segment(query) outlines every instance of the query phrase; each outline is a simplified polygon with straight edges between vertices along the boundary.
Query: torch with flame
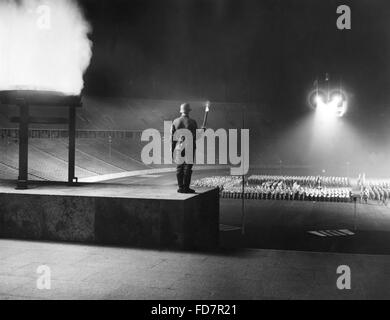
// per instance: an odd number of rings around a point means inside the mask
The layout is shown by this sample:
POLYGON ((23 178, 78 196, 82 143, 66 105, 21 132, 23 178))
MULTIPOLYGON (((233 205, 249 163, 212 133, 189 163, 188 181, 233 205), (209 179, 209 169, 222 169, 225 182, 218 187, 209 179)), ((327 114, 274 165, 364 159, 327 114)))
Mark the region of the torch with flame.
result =
POLYGON ((205 111, 203 123, 202 128, 205 129, 207 124, 208 114, 210 110, 210 103, 211 105, 210 101, 207 101, 205 105, 205 111))

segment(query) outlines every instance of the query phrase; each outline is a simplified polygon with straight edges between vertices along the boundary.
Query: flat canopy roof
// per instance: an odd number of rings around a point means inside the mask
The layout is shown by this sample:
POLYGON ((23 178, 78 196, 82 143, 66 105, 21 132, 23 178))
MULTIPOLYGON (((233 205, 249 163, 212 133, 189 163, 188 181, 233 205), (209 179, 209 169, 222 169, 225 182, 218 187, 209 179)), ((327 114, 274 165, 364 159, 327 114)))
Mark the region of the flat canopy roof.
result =
POLYGON ((76 107, 82 107, 81 95, 68 95, 61 92, 51 91, 27 90, 5 90, 0 92, 0 104, 11 105, 19 105, 24 102, 32 106, 36 105, 37 106, 59 107, 63 106, 76 107))

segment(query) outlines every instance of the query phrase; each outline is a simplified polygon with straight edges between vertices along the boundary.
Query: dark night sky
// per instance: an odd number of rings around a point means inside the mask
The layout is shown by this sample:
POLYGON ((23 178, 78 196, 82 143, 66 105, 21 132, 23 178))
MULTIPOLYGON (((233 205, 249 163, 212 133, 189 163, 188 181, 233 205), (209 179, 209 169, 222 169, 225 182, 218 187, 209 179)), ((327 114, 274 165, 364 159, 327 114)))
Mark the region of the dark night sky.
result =
POLYGON ((208 99, 216 101, 243 102, 259 102, 276 110, 282 107, 286 114, 303 112, 306 108, 305 102, 306 94, 317 77, 323 77, 327 71, 337 84, 340 78, 351 93, 358 114, 385 113, 389 102, 390 72, 389 68, 390 54, 390 1, 386 0, 227 0, 81 0, 88 18, 93 26, 94 56, 90 67, 85 77, 87 94, 144 98, 171 99, 208 99), (336 7, 342 4, 350 5, 352 12, 352 30, 341 31, 336 28, 336 7))

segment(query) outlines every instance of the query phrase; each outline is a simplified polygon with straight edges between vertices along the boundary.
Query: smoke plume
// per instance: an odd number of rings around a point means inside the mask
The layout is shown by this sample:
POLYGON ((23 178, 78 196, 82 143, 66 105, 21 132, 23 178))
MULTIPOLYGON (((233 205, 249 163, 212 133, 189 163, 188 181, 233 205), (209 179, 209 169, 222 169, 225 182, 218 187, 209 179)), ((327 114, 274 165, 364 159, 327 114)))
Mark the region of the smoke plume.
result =
POLYGON ((75 0, 1 0, 0 5, 0 90, 45 90, 58 91, 67 94, 79 94, 83 88, 83 75, 89 65, 92 54, 92 43, 88 37, 91 32, 91 26, 86 20, 81 9, 75 0))

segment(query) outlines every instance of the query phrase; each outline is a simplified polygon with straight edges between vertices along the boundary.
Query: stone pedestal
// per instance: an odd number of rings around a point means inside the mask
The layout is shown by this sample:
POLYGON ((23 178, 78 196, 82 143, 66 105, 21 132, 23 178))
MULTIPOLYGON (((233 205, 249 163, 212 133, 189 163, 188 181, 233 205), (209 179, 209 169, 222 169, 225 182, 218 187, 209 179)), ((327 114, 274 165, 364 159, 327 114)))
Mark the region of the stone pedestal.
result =
POLYGON ((217 189, 204 190, 194 195, 184 195, 178 194, 170 188, 162 188, 139 186, 85 184, 78 187, 68 187, 51 185, 37 186, 30 190, 14 190, 2 184, 0 188, 0 238, 7 238, 81 242, 143 247, 205 250, 216 248, 218 244, 219 226, 219 195, 217 189))

